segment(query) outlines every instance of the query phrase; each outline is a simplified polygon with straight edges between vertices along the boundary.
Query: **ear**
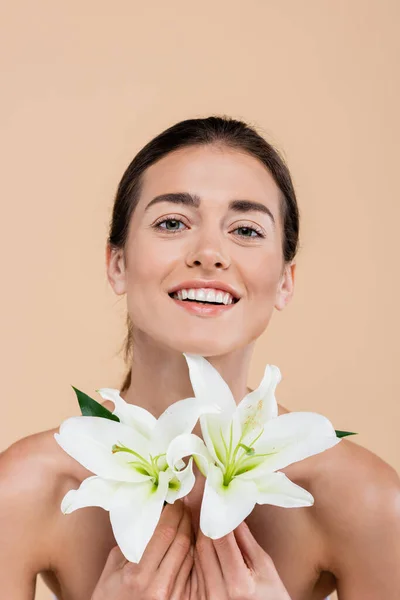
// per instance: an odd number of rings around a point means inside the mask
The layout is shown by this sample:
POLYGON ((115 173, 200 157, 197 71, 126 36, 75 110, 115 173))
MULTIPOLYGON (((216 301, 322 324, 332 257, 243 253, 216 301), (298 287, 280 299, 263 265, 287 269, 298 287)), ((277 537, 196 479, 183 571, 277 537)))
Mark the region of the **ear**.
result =
POLYGON ((280 311, 284 309, 292 297, 294 292, 294 284, 296 264, 293 260, 293 262, 285 266, 277 289, 276 296, 275 308, 280 311))
POLYGON ((107 278, 114 292, 118 295, 123 295, 126 291, 126 268, 124 254, 122 249, 113 247, 107 243, 106 250, 106 260, 107 278))

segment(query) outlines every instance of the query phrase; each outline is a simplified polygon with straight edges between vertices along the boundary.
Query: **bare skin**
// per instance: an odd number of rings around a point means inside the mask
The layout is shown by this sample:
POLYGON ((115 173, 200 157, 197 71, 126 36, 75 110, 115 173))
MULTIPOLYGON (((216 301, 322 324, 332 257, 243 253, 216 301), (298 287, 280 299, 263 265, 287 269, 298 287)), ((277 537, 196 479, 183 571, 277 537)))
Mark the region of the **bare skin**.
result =
MULTIPOLYGON (((257 506, 246 521, 256 540, 272 559, 291 600, 322 600, 338 586, 340 600, 396 598, 398 587, 397 566, 399 562, 398 538, 399 520, 396 510, 399 494, 398 476, 392 468, 372 453, 345 439, 336 447, 282 470, 289 478, 311 492, 316 500, 312 508, 284 509, 267 505, 257 506)), ((65 516, 59 508, 63 496, 70 488, 76 488, 89 473, 60 449, 52 438, 55 429, 22 439, 3 454, 0 462, 2 486, 7 484, 7 493, 2 492, 0 509, 3 540, 10 540, 1 545, 0 566, 3 594, 16 600, 27 600, 34 597, 34 582, 38 572, 60 600, 86 600, 91 597, 115 542, 106 512, 99 508, 86 508, 65 516)), ((193 526, 196 530, 204 480, 199 474, 195 487, 186 500, 192 511, 193 526)), ((280 414, 286 411, 280 406, 280 414)))
MULTIPOLYGON (((226 380, 237 402, 245 395, 248 370, 256 338, 266 329, 274 309, 282 311, 293 295, 295 264, 284 264, 282 256, 282 227, 279 210, 279 191, 267 170, 253 158, 233 150, 198 147, 169 154, 147 170, 140 199, 131 221, 125 253, 107 248, 107 276, 116 295, 126 295, 128 312, 134 325, 134 348, 132 364, 132 385, 122 394, 126 401, 143 406, 158 416, 170 403, 193 394, 182 352, 200 354, 208 358, 226 380), (201 317, 188 312, 167 295, 171 287, 189 279, 218 280, 233 286, 241 300, 229 311, 217 317, 201 317), (150 203, 153 198, 167 192, 189 192, 200 197, 200 205, 172 202, 150 203), (266 206, 272 215, 252 209, 239 213, 228 206, 232 199, 250 199, 266 206), (161 219, 168 220, 180 224, 177 232, 161 228, 161 219), (253 226, 264 235, 247 236, 253 226)), ((271 558, 282 584, 292 600, 322 600, 337 586, 340 600, 396 600, 400 589, 400 481, 394 470, 374 454, 345 439, 334 448, 283 469, 287 477, 312 493, 316 502, 313 507, 285 509, 269 505, 257 506, 246 521, 252 534, 246 541, 251 544, 254 537, 267 557, 271 558)), ((3 543, 0 547, 0 576, 3 596, 17 600, 33 599, 36 574, 40 573, 60 600, 89 600, 112 560, 119 561, 115 543, 107 513, 99 508, 84 508, 64 517, 59 506, 66 492, 91 474, 62 451, 53 439, 55 429, 20 440, 0 456, 0 514, 3 543)), ((224 581, 224 573, 209 578, 215 563, 208 562, 212 552, 203 550, 208 541, 196 539, 197 559, 188 578, 196 577, 201 600, 211 594, 201 589, 201 581, 224 581)), ((232 536, 212 546, 227 571, 234 562, 236 548, 232 536)), ((192 526, 195 531, 204 481, 200 475, 193 490, 185 501, 191 512, 192 526)), ((100 591, 96 591, 93 600, 101 600, 100 591)), ((114 577, 114 591, 120 584, 114 577)), ((280 413, 288 411, 280 405, 280 413)))

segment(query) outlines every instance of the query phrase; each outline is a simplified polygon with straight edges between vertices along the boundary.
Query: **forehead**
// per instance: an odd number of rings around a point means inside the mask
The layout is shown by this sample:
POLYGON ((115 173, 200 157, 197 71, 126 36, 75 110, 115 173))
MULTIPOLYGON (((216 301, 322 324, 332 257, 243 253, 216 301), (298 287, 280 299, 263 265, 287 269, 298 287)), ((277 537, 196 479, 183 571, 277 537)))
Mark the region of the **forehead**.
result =
POLYGON ((236 198, 259 201, 267 205, 278 219, 280 191, 272 176, 264 165, 257 159, 246 153, 231 149, 208 145, 185 148, 170 153, 148 168, 144 174, 140 203, 144 208, 152 198, 159 194, 169 192, 182 192, 186 191, 197 194, 203 201, 212 200, 223 203, 236 198))

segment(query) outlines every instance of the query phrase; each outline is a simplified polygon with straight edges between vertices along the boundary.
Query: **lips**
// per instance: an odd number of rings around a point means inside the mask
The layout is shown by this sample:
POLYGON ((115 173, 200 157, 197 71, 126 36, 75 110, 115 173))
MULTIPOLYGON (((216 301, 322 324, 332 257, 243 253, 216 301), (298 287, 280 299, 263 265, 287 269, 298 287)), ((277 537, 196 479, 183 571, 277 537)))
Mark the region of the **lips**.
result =
POLYGON ((173 286, 168 290, 168 294, 171 296, 173 293, 183 289, 189 289, 191 288, 198 289, 200 288, 220 290, 231 294, 233 298, 235 303, 240 299, 241 295, 239 291, 233 286, 225 282, 216 280, 211 280, 196 279, 192 280, 187 280, 179 283, 173 286))
MULTIPOLYGON (((192 298, 187 298, 184 300, 179 300, 179 298, 175 298, 174 296, 175 292, 171 292, 167 295, 173 300, 177 300, 180 302, 191 302, 199 304, 215 304, 223 306, 230 306, 229 304, 225 304, 222 302, 211 302, 204 300, 196 300, 192 298)), ((236 302, 240 302, 238 298, 233 298, 233 300, 232 304, 236 304, 236 302)))
POLYGON ((235 307, 235 303, 227 304, 229 305, 221 304, 215 304, 206 302, 196 301, 180 300, 172 297, 172 301, 181 309, 190 314, 205 318, 210 317, 216 317, 227 313, 235 307))

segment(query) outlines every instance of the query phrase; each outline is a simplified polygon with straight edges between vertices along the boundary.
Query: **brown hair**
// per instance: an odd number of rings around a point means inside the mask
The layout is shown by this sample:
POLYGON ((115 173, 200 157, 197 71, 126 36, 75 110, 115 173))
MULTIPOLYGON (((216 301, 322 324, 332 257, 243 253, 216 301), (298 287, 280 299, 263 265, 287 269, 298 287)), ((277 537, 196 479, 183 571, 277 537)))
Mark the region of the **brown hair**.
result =
MULTIPOLYGON (((142 176, 146 169, 171 152, 186 147, 200 145, 215 144, 245 152, 261 161, 271 174, 282 194, 280 212, 283 225, 283 255, 285 263, 291 262, 297 253, 299 241, 299 210, 289 170, 279 152, 259 134, 255 128, 241 121, 225 116, 212 116, 205 118, 199 118, 183 120, 168 128, 147 143, 136 155, 125 171, 119 184, 115 198, 109 232, 108 243, 112 248, 125 250, 130 220, 139 199, 143 181, 142 176)), ((130 365, 133 340, 131 320, 127 314, 127 333, 123 347, 125 364, 130 365)), ((122 385, 121 392, 129 388, 131 380, 131 371, 129 370, 122 385)))

